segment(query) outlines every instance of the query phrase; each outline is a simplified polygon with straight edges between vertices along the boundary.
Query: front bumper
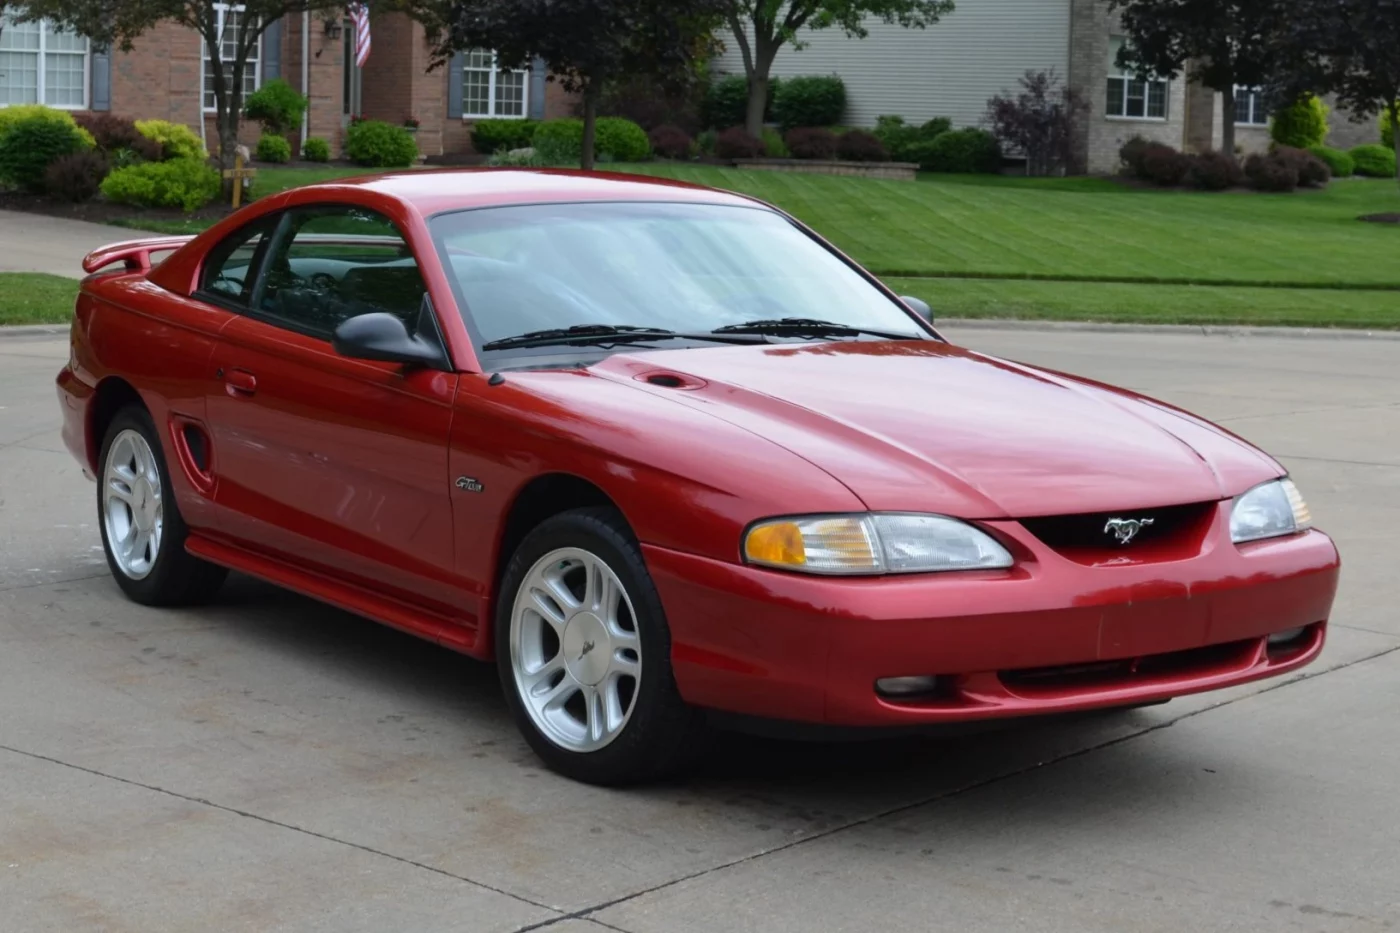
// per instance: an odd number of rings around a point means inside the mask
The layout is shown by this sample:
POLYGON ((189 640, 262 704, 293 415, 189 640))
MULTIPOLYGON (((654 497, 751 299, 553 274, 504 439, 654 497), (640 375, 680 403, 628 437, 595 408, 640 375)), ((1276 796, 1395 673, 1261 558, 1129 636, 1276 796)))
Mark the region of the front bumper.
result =
POLYGON ((863 579, 804 576, 727 563, 650 546, 643 550, 667 613, 672 635, 673 666, 681 694, 694 705, 752 716, 843 726, 905 726, 1080 710, 1148 702, 1272 677, 1306 665, 1320 655, 1339 574, 1339 556, 1329 537, 1316 531, 1236 547, 1228 540, 1229 502, 1219 504, 1200 553, 1188 559, 1101 566, 1078 564, 1047 548, 1016 522, 984 523, 1032 555, 1010 570, 863 579), (939 676, 936 695, 893 700, 878 694, 874 682, 885 677, 939 676), (1267 636, 1302 627, 1307 632, 1287 645, 1269 647, 1267 636))

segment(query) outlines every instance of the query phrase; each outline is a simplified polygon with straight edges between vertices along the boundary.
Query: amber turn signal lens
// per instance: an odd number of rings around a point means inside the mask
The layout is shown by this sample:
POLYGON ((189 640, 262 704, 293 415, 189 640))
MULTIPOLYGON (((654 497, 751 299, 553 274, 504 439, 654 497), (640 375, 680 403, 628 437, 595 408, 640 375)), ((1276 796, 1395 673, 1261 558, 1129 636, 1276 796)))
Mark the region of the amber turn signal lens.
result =
POLYGON ((800 566, 806 563, 805 548, 802 534, 796 522, 781 521, 755 527, 746 538, 746 557, 753 562, 777 566, 800 566))

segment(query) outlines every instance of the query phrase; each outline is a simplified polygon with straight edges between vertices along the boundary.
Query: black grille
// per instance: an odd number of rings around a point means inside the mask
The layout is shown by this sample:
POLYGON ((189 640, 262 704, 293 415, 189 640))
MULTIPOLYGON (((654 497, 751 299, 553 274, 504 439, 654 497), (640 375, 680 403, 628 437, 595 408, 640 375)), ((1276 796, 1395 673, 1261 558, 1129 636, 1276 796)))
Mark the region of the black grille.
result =
POLYGON ((1189 540, 1193 535, 1198 541, 1215 503, 1197 503, 1188 505, 1021 519, 1022 525, 1049 547, 1058 551, 1091 550, 1121 550, 1127 553, 1149 546, 1189 540), (1123 544, 1108 525, 1115 520, 1144 522, 1129 541, 1123 544))

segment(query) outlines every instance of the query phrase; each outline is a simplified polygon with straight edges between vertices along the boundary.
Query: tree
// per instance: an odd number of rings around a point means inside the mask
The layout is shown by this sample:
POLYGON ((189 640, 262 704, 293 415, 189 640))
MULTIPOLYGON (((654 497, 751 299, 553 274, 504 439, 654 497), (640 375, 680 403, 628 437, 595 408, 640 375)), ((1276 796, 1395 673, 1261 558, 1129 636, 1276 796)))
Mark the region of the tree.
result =
POLYGON ((989 98, 984 119, 1005 148, 1022 151, 1026 158, 1026 174, 1042 176, 1067 171, 1074 158, 1073 136, 1076 125, 1087 109, 1087 104, 1075 89, 1062 85, 1053 71, 1027 71, 1019 81, 1022 90, 1015 98, 1006 93, 989 98))
POLYGON ((926 28, 954 9, 954 0, 726 0, 724 12, 725 21, 741 53, 748 83, 748 99, 745 127, 750 136, 760 137, 769 90, 771 68, 779 50, 788 43, 799 49, 804 45, 799 36, 801 29, 839 28, 849 37, 864 38, 869 34, 864 24, 867 17, 876 17, 887 23, 897 23, 904 28, 926 28))
POLYGON ((24 0, 21 16, 24 20, 49 19, 63 28, 88 37, 95 46, 131 51, 135 39, 162 21, 170 21, 196 30, 203 40, 212 71, 212 85, 215 101, 220 163, 226 168, 233 166, 243 105, 243 78, 249 58, 264 31, 273 22, 285 16, 324 11, 340 16, 345 6, 344 0, 240 0, 241 14, 233 18, 220 15, 223 4, 210 0, 24 0), (234 48, 232 61, 222 54, 227 46, 234 48))
POLYGON ((584 170, 593 168, 595 127, 599 101, 606 82, 615 78, 646 76, 666 85, 682 84, 697 77, 696 61, 711 48, 713 31, 726 0, 458 0, 436 14, 419 10, 417 14, 428 26, 430 35, 440 31, 437 55, 442 59, 459 50, 478 48, 494 49, 500 69, 523 68, 537 55, 546 62, 552 79, 559 81, 566 90, 582 93, 584 120, 582 161, 584 170))
POLYGON ((1125 43, 1119 57, 1119 66, 1141 73, 1176 79, 1184 71, 1189 78, 1221 94, 1222 151, 1233 156, 1235 144, 1235 86, 1258 87, 1269 81, 1275 73, 1278 58, 1270 33, 1286 0, 1110 0, 1110 6, 1121 13, 1125 43))
MULTIPOLYGON (((1275 41, 1284 70, 1274 89, 1280 99, 1293 99, 1303 92, 1331 93, 1355 120, 1369 119, 1380 111, 1388 115, 1392 126, 1400 125, 1400 0, 1294 0, 1290 16, 1280 24, 1275 41)), ((1400 133, 1396 133, 1393 142, 1400 162, 1400 133)))

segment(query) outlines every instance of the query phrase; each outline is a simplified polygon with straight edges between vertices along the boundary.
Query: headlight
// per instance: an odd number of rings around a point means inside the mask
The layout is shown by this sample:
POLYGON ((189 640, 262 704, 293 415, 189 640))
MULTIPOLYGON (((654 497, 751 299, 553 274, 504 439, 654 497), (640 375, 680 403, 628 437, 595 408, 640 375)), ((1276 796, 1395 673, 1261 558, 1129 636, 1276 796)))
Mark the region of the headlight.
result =
POLYGON ((1235 544, 1303 532, 1312 526, 1309 510, 1295 485, 1288 478, 1258 485, 1235 499, 1231 517, 1231 536, 1235 544))
POLYGON ((891 513, 797 517, 771 520, 754 525, 746 535, 742 552, 749 563, 815 574, 882 574, 1006 568, 1013 564, 1011 555, 989 535, 964 522, 937 515, 891 513))

